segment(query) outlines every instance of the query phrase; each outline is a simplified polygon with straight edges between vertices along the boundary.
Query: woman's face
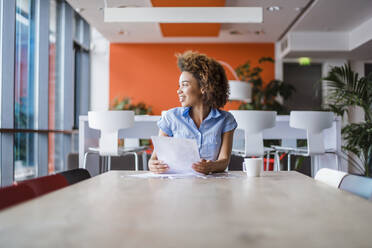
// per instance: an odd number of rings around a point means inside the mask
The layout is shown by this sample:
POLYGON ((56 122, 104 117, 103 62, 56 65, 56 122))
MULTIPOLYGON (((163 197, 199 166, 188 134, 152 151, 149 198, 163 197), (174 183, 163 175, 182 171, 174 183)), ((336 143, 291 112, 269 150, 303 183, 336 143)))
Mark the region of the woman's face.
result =
POLYGON ((179 100, 182 106, 183 107, 187 107, 194 106, 197 104, 202 103, 202 93, 200 88, 196 79, 191 73, 185 71, 181 73, 179 80, 179 88, 177 91, 178 97, 179 95, 179 100))

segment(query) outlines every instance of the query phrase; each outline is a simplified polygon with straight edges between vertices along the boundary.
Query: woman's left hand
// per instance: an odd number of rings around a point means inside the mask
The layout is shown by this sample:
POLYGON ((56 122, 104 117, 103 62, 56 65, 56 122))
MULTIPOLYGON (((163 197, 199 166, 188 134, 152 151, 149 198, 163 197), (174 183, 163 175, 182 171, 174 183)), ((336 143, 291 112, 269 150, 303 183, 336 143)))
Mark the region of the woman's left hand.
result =
POLYGON ((201 161, 192 164, 192 168, 197 172, 205 174, 209 174, 211 171, 212 173, 213 163, 211 160, 207 160, 203 159, 201 161))

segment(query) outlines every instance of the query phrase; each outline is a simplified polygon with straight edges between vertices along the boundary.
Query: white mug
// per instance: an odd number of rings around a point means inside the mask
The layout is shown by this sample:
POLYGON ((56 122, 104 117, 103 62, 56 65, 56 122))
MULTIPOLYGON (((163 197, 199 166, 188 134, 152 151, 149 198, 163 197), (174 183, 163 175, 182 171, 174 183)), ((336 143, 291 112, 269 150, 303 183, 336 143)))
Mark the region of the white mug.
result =
POLYGON ((243 164, 243 171, 246 172, 247 176, 250 177, 259 177, 262 169, 263 163, 263 159, 261 158, 245 158, 243 164))

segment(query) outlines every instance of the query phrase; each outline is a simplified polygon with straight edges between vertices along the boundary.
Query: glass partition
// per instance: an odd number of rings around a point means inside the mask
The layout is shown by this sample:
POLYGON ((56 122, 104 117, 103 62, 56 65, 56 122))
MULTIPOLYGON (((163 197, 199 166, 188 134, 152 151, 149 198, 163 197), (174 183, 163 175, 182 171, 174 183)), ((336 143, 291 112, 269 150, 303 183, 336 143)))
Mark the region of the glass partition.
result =
MULTIPOLYGON (((35 115, 35 93, 36 91, 34 81, 34 50, 35 32, 34 9, 34 0, 16 0, 15 52, 15 64, 14 107, 14 127, 17 129, 34 129, 37 125, 35 115)), ((14 164, 15 180, 21 180, 34 177, 36 169, 36 135, 27 133, 16 133, 14 136, 14 164)))

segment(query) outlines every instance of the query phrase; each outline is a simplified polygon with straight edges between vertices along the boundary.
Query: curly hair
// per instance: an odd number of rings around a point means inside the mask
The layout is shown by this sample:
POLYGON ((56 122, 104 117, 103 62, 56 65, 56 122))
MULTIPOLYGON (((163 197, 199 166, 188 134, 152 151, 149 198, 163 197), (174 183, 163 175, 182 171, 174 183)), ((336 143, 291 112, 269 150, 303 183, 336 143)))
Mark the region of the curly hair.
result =
POLYGON ((226 103, 230 94, 228 81, 226 75, 225 71, 219 62, 203 54, 196 52, 191 51, 187 51, 182 54, 176 54, 178 66, 182 73, 185 71, 191 73, 196 79, 200 87, 204 92, 202 99, 203 103, 214 108, 222 108, 226 103))

